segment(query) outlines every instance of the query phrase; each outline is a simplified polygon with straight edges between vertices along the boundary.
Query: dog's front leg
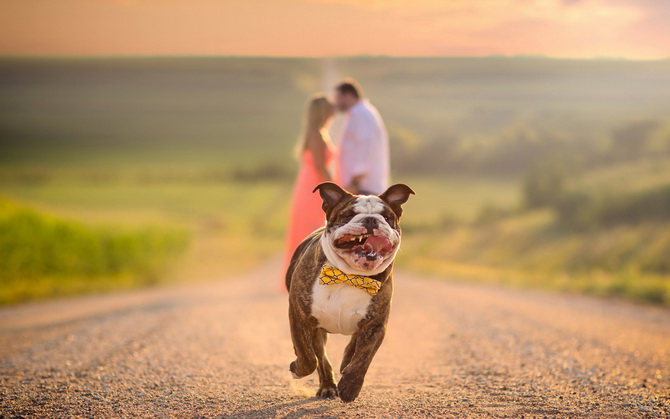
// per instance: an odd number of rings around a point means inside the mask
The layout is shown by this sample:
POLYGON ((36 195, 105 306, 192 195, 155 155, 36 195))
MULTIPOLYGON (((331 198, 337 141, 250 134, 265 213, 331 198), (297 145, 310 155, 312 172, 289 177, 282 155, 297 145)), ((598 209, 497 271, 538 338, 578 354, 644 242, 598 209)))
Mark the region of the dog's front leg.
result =
POLYGON ((316 395, 317 397, 326 398, 333 398, 337 397, 337 386, 335 381, 331 364, 326 353, 327 331, 318 327, 315 331, 314 336, 313 348, 317 357, 318 363, 317 369, 319 376, 319 388, 316 395))
POLYGON ((297 306, 291 305, 289 308, 289 316, 291 336, 296 356, 296 360, 290 364, 290 370, 294 378, 298 379, 311 374, 317 368, 317 357, 313 345, 314 335, 316 328, 310 321, 310 317, 306 315, 297 306))
POLYGON ((383 319, 379 321, 372 322, 361 327, 355 338, 355 347, 353 355, 347 365, 342 369, 342 376, 338 384, 338 392, 341 399, 345 402, 352 402, 359 394, 363 384, 365 376, 374 356, 381 344, 384 338, 386 329, 386 323, 383 319))
POLYGON ((341 362, 340 369, 340 373, 343 374, 346 368, 351 361, 355 352, 356 348, 356 344, 358 333, 355 333, 351 338, 344 351, 344 354, 341 362))

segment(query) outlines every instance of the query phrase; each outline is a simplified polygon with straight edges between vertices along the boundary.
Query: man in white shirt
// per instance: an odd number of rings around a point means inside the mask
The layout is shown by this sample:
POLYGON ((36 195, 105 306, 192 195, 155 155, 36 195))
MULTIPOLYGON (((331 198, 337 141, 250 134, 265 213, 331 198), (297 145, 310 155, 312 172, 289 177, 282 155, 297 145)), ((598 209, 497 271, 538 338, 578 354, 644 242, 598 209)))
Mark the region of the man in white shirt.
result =
POLYGON ((387 132, 383 121, 376 108, 365 99, 361 88, 353 79, 346 79, 336 87, 335 103, 337 108, 346 115, 342 136, 339 142, 338 168, 342 184, 349 191, 356 194, 380 194, 387 189, 389 181, 389 149, 387 132))

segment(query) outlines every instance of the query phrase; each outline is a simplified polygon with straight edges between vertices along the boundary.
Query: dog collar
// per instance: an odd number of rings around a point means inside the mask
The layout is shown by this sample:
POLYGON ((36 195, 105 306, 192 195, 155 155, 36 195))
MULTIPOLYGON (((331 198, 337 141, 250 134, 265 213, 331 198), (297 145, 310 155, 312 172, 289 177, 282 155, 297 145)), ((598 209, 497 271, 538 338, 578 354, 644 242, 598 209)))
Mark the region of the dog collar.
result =
POLYGON ((350 285, 363 290, 373 296, 377 294, 382 285, 382 281, 360 275, 354 275, 346 274, 332 266, 324 265, 319 276, 319 284, 325 285, 346 284, 350 285))

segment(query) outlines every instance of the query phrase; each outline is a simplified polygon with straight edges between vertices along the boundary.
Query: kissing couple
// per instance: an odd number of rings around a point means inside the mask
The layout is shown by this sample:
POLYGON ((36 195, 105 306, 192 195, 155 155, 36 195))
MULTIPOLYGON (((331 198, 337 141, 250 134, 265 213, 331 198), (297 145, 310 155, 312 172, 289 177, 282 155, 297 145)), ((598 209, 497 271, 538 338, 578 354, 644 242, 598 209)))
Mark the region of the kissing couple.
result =
POLYGON ((388 135, 383 121, 378 111, 365 97, 361 86, 354 79, 345 79, 335 87, 333 102, 323 92, 312 95, 307 104, 302 125, 302 130, 296 145, 296 156, 299 161, 299 169, 292 197, 286 245, 285 267, 287 267, 295 248, 311 233, 324 225, 325 221, 320 195, 313 193, 314 188, 322 182, 329 181, 335 182, 354 194, 380 194, 388 188, 390 169, 388 135), (343 113, 345 118, 342 134, 336 142, 331 141, 328 130, 336 111, 343 113))

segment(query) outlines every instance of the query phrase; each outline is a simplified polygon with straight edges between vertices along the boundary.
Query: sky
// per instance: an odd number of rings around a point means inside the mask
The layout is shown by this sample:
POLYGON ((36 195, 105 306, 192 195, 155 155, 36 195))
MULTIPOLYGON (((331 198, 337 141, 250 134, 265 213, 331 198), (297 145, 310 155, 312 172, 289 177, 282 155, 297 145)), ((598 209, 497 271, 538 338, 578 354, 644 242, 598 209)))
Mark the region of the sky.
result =
POLYGON ((313 56, 346 55, 437 56, 469 56, 534 54, 570 58, 621 57, 636 59, 670 58, 670 0, 0 0, 0 54, 24 55, 208 55, 313 56))

